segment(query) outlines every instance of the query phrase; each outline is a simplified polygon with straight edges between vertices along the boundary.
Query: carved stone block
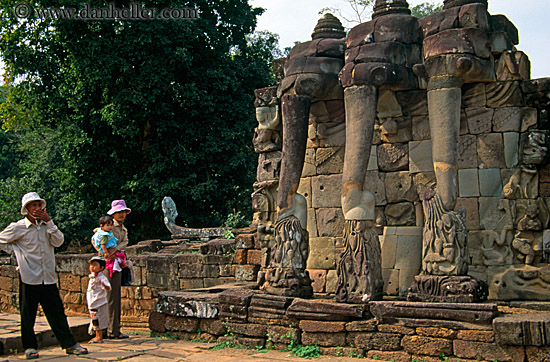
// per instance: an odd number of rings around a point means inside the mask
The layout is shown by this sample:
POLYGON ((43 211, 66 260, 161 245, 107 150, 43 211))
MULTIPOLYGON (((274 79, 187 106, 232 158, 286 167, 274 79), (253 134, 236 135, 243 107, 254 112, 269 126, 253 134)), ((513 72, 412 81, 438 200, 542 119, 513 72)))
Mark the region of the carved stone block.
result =
MULTIPOLYGON (((405 14, 392 14, 392 16, 383 16, 376 19, 372 22, 375 22, 374 29, 374 42, 400 42, 406 44, 417 44, 421 43, 422 35, 422 29, 418 23, 418 19, 405 14), (387 30, 391 28, 391 32, 387 30)), ((368 31, 367 33, 363 33, 363 35, 369 34, 368 31)))
POLYGON ((411 91, 396 92, 395 94, 398 101, 401 106, 402 110, 404 116, 409 116, 413 117, 420 116, 428 116, 427 100, 427 96, 425 91, 417 90, 409 90, 411 91))
POLYGON ((317 170, 317 174, 321 175, 324 174, 333 174, 342 173, 344 160, 344 148, 340 147, 332 147, 330 148, 319 148, 316 150, 315 165, 317 170))
POLYGON ((312 206, 315 208, 334 208, 341 207, 340 199, 342 187, 342 175, 328 175, 326 176, 320 176, 312 177, 312 206))
POLYGON ((501 210, 500 205, 500 197, 479 197, 479 203, 480 225, 481 229, 490 230, 501 230, 507 224, 506 216, 505 212, 501 210))
POLYGON ((477 198, 458 198, 455 206, 454 210, 457 211, 461 209, 466 209, 466 215, 465 222, 467 230, 479 230, 480 226, 479 223, 479 219, 478 202, 477 198))
POLYGON ((399 226, 412 226, 416 225, 415 214, 415 208, 413 203, 407 202, 401 202, 403 203, 390 204, 385 207, 385 212, 387 223, 388 225, 399 226))
POLYGON ((366 63, 367 62, 384 62, 403 66, 410 67, 421 62, 421 52, 419 44, 404 44, 400 42, 393 42, 379 43, 375 42, 375 43, 364 44, 359 47, 351 48, 346 51, 346 62, 366 63))
POLYGON ((385 177, 385 181, 386 199, 388 203, 394 203, 402 201, 406 201, 413 202, 419 199, 417 194, 415 186, 413 182, 413 177, 409 172, 405 171, 400 172, 395 172, 387 173, 385 177))
POLYGON ((385 186, 384 179, 385 181, 385 174, 377 171, 367 171, 365 176, 365 180, 363 185, 363 189, 367 190, 373 194, 375 198, 375 205, 387 205, 385 186))
POLYGON ((411 141, 409 144, 409 168, 411 173, 426 172, 433 171, 432 146, 432 140, 426 140, 424 141, 411 141))
POLYGON ((409 163, 408 152, 409 154, 408 144, 402 143, 397 143, 393 144, 382 144, 377 147, 378 164, 381 171, 397 171, 404 170, 408 169, 409 163))
POLYGON ((470 271, 472 267, 484 265, 484 259, 482 251, 483 241, 482 237, 482 233, 486 232, 488 231, 484 231, 475 230, 473 231, 468 231, 467 247, 469 262, 468 274, 470 275, 470 271))
POLYGON ((411 118, 392 118, 384 121, 380 127, 380 136, 382 142, 392 143, 407 142, 412 139, 411 118), (396 125, 393 127, 386 127, 389 125, 396 125))
POLYGON ((479 168, 505 168, 506 164, 504 158, 504 154, 503 139, 501 134, 485 134, 477 136, 477 152, 479 168))
POLYGON ((528 265, 499 267, 495 267, 488 269, 489 287, 489 298, 497 300, 537 300, 546 301, 550 300, 550 278, 547 276, 550 275, 550 265, 546 264, 539 267, 528 265))
POLYGON ((519 35, 518 30, 512 22, 505 16, 500 14, 498 15, 491 15, 489 18, 489 23, 493 32, 501 32, 505 33, 510 40, 511 40, 514 45, 519 45, 519 35))
POLYGON ((490 34, 490 40, 491 52, 496 55, 506 52, 512 51, 515 47, 505 33, 501 32, 494 32, 490 34))
POLYGON ((465 111, 467 118, 469 133, 474 134, 478 134, 487 133, 491 132, 494 110, 490 108, 481 107, 479 108, 466 108, 465 111))
POLYGON ((429 120, 427 116, 413 116, 412 119, 412 136, 414 141, 430 140, 430 133, 429 120))
POLYGON ((477 140, 476 136, 472 135, 465 135, 459 137, 458 168, 461 169, 470 169, 478 167, 477 146, 477 140))
POLYGON ((517 81, 509 81, 505 82, 500 82, 490 83, 486 85, 487 99, 487 106, 494 108, 505 107, 520 107, 524 105, 523 97, 521 91, 520 83, 517 81))
POLYGON ((472 4, 467 4, 459 8, 460 9, 459 16, 459 27, 464 28, 477 28, 486 31, 490 31, 489 19, 489 15, 487 11, 487 6, 483 4, 474 3, 472 4))
POLYGON ((470 54, 482 58, 489 58, 491 54, 491 47, 486 34, 483 30, 474 28, 467 28, 463 29, 451 29, 445 30, 433 35, 426 37, 423 42, 425 58, 448 54, 470 54))
POLYGON ((279 151, 274 152, 261 153, 258 158, 257 181, 259 182, 271 180, 277 180, 279 177, 281 161, 281 157, 282 153, 279 151))
POLYGON ((493 128, 494 132, 519 132, 521 124, 522 116, 522 108, 518 107, 503 107, 495 109, 495 114, 493 120, 493 128))
POLYGON ((315 176, 317 175, 317 171, 315 165, 315 149, 309 148, 306 149, 306 150, 304 163, 301 176, 302 178, 310 176, 315 176))
POLYGON ((382 268, 382 275, 384 282, 384 295, 397 296, 399 292, 399 275, 400 271, 393 269, 386 269, 382 268))
POLYGON ((484 83, 474 83, 472 84, 467 84, 463 85, 462 90, 462 103, 463 107, 468 108, 475 108, 484 107, 487 105, 486 92, 486 87, 484 83))
POLYGON ((524 108, 523 113, 521 127, 521 132, 525 132, 532 128, 536 126, 538 122, 538 113, 537 109, 533 108, 524 108))
POLYGON ((458 171, 459 185, 459 197, 476 197, 480 196, 479 184, 478 175, 478 169, 462 169, 458 171))
POLYGON ((513 132, 507 132, 503 134, 504 148, 504 154, 506 166, 509 170, 510 169, 517 167, 518 163, 519 135, 519 133, 513 132))
POLYGON ((418 173, 413 175, 414 181, 414 183, 417 189, 417 193, 419 196, 423 195, 425 191, 428 186, 436 181, 435 172, 424 172, 422 173, 418 173))
POLYGON ((497 81, 530 80, 530 61, 526 54, 520 51, 504 51, 497 60, 496 71, 497 81))
POLYGON ((500 175, 500 169, 494 168, 488 169, 479 169, 479 183, 480 195, 482 196, 493 197, 491 196, 497 197, 502 194, 502 183, 500 175))
POLYGON ((316 211, 316 217, 318 228, 318 234, 320 237, 341 236, 343 235, 344 220, 344 216, 341 208, 321 208, 316 211))

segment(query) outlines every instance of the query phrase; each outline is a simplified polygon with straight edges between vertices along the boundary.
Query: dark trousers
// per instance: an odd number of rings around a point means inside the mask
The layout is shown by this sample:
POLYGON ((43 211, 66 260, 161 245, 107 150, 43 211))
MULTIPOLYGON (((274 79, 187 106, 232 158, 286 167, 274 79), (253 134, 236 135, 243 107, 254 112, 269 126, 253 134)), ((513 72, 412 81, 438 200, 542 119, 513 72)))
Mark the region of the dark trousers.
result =
POLYGON ((111 337, 118 337, 120 334, 121 302, 121 277, 122 273, 114 271, 112 277, 109 276, 108 270, 105 274, 109 280, 111 286, 111 290, 107 292, 109 322, 108 326, 107 335, 111 337))
POLYGON ((63 349, 74 346, 76 342, 73 335, 70 330, 57 286, 55 284, 45 285, 32 285, 26 284, 20 281, 19 299, 21 322, 21 332, 23 347, 25 350, 31 348, 37 349, 38 346, 34 330, 34 326, 37 314, 38 304, 41 305, 47 320, 52 330, 63 349))

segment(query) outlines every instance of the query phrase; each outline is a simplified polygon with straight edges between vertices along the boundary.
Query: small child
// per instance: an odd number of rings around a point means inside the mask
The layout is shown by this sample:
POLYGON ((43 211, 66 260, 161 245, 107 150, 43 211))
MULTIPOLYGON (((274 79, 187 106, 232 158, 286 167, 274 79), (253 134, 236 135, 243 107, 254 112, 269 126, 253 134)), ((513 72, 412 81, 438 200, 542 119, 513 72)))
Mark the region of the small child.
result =
POLYGON ((102 216, 99 220, 99 228, 94 229, 94 233, 92 240, 95 247, 98 251, 98 255, 103 255, 106 259, 106 268, 110 273, 110 277, 112 277, 113 271, 121 271, 121 269, 127 267, 126 256, 123 252, 119 252, 115 253, 113 258, 108 258, 112 251, 116 249, 118 239, 113 235, 112 231, 114 223, 112 216, 102 216))
POLYGON ((95 331, 95 337, 90 340, 89 343, 103 343, 103 329, 108 328, 108 316, 107 291, 111 290, 111 286, 107 278, 102 272, 105 268, 106 262, 104 258, 100 256, 94 256, 89 261, 89 268, 90 272, 87 293, 87 303, 91 319, 90 328, 91 331, 95 331))

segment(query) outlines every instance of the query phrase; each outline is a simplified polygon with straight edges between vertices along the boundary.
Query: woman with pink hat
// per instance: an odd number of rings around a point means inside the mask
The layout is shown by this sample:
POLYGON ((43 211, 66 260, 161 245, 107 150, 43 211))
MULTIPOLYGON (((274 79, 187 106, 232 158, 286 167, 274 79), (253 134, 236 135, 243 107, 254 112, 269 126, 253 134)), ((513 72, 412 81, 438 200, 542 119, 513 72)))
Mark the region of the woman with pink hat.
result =
MULTIPOLYGON (((108 300, 109 322, 107 332, 107 338, 121 339, 129 337, 120 331, 121 301, 121 272, 117 271, 113 273, 111 278, 108 274, 107 276, 112 287, 107 296, 108 300)), ((131 211, 131 209, 127 207, 124 200, 114 200, 111 204, 111 209, 106 213, 114 218, 114 225, 112 231, 114 235, 118 240, 116 248, 108 255, 105 255, 106 258, 113 258, 116 253, 124 251, 128 244, 128 233, 123 223, 127 216, 131 211)))

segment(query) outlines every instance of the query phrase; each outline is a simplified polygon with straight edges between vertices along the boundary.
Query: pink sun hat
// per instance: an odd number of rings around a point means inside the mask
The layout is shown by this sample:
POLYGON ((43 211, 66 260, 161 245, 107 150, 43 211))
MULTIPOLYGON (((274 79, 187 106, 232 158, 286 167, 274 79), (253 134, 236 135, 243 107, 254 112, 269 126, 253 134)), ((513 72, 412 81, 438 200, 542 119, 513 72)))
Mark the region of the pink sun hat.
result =
POLYGON ((125 201, 123 200, 113 200, 111 204, 111 208, 107 213, 108 215, 112 215, 117 212, 123 211, 127 211, 127 213, 131 213, 131 209, 127 207, 125 201))

